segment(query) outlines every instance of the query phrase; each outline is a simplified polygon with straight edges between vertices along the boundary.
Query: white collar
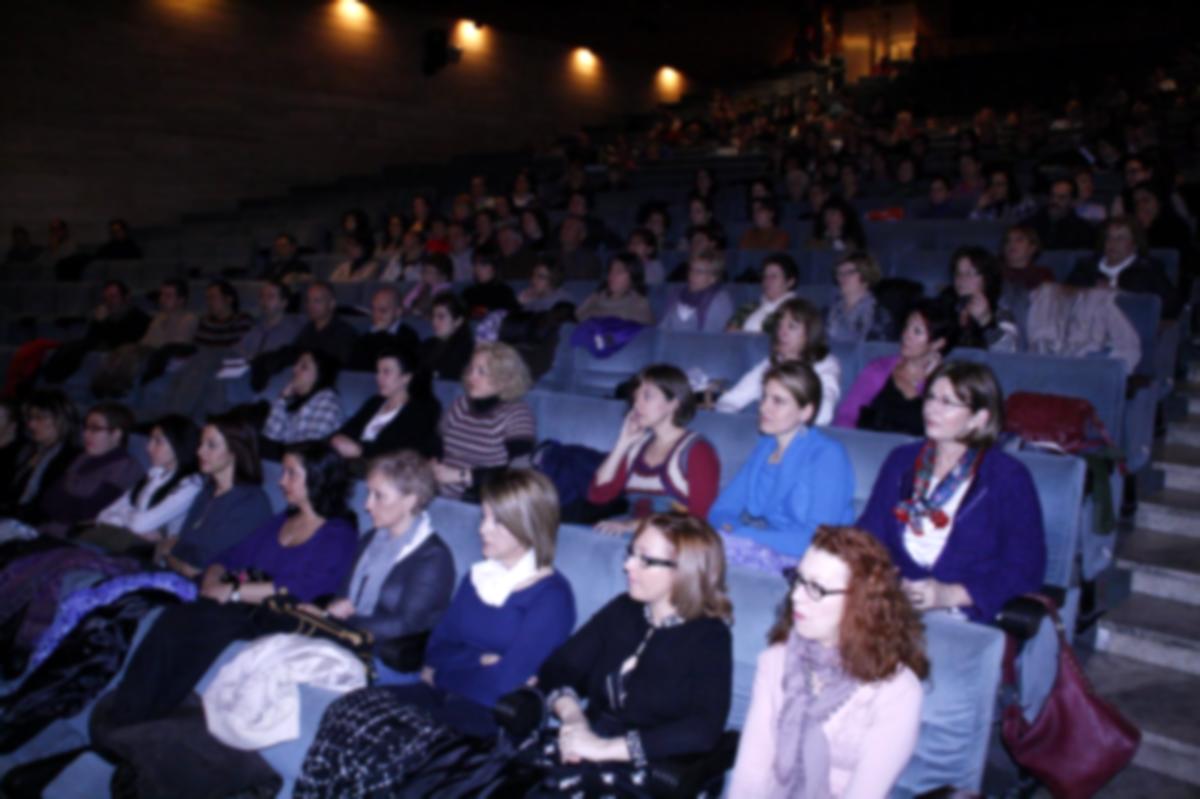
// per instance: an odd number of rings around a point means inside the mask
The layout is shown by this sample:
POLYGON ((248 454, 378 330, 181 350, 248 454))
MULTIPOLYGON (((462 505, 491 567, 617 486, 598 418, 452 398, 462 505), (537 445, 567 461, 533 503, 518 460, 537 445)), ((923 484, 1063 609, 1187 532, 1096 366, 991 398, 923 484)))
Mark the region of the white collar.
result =
POLYGON ((1119 275, 1123 271, 1134 263, 1138 257, 1136 252, 1125 259, 1115 264, 1109 265, 1103 257, 1099 264, 1099 270, 1108 277, 1113 282, 1119 275))
MULTIPOLYGON (((410 527, 411 534, 407 543, 402 547, 393 560, 393 565, 399 562, 414 551, 433 535, 434 531, 428 513, 423 511, 417 518, 410 527)), ((379 533, 383 535, 391 535, 388 531, 380 530, 379 533)))
POLYGON ((477 594, 483 603, 495 607, 501 607, 519 584, 529 581, 538 571, 535 552, 531 548, 511 569, 506 567, 499 561, 488 559, 474 564, 470 571, 471 580, 477 594))

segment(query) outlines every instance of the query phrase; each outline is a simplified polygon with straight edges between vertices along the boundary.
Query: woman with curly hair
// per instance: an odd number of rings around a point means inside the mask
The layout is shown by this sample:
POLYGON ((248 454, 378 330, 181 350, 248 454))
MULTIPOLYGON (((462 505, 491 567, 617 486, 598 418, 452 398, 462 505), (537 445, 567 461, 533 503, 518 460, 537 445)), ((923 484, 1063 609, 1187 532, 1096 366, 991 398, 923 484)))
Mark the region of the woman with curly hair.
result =
POLYGON ((742 733, 730 795, 761 797, 827 797, 870 799, 886 797, 915 749, 919 728, 923 678, 929 673, 920 620, 901 589, 900 580, 885 548, 867 532, 851 527, 821 527, 796 569, 790 593, 769 636, 770 647, 759 656, 750 708, 742 733))

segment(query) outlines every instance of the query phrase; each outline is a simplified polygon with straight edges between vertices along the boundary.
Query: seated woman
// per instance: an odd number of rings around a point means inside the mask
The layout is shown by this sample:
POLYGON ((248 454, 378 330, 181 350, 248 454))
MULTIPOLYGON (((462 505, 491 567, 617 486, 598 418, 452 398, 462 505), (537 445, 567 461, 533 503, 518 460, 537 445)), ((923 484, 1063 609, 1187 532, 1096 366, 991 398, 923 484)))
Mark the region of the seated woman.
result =
POLYGON ((548 311, 559 303, 570 303, 571 299, 562 288, 563 275, 553 256, 541 255, 535 261, 531 274, 529 285, 518 294, 518 300, 523 310, 538 312, 548 311))
POLYGON ((794 290, 799 278, 799 270, 794 260, 787 253, 780 252, 771 254, 763 263, 761 279, 762 297, 756 304, 748 304, 738 310, 727 327, 728 332, 761 333, 768 318, 777 311, 782 304, 794 296, 794 290))
POLYGON ((813 370, 804 362, 794 361, 769 368, 764 376, 759 415, 760 438, 756 447, 732 481, 721 491, 707 518, 723 535, 731 562, 773 572, 794 563, 805 551, 816 528, 822 524, 848 524, 853 518, 854 471, 842 444, 809 426, 821 401, 822 386, 813 370))
POLYGON ((480 535, 484 559, 472 566, 428 642, 421 684, 366 688, 341 697, 327 709, 296 784, 296 796, 343 796, 356 794, 356 786, 371 785, 379 795, 395 795, 409 774, 379 748, 368 745, 379 729, 396 729, 388 723, 413 705, 429 710, 437 720, 468 734, 496 734, 490 709, 501 696, 526 684, 547 657, 566 641, 575 623, 574 598, 568 581, 552 567, 559 518, 557 492, 546 477, 530 470, 515 470, 503 473, 483 487, 480 535))
POLYGON ((453 272, 453 265, 449 257, 443 253, 428 253, 423 256, 423 261, 420 271, 420 279, 403 296, 401 305, 403 314, 411 318, 428 318, 432 312, 433 300, 442 291, 452 290, 453 272))
POLYGON ((241 541, 218 555, 201 576, 201 602, 168 607, 157 619, 130 660, 123 682, 117 687, 110 723, 115 726, 161 717, 178 707, 222 650, 233 641, 286 630, 288 621, 273 614, 255 612, 255 606, 283 590, 305 603, 334 594, 343 586, 354 558, 358 535, 346 505, 349 481, 343 460, 322 441, 290 447, 284 455, 279 483, 289 508, 270 519, 241 541))
POLYGON ((376 658, 387 672, 416 672, 422 664, 425 639, 448 608, 454 586, 455 570, 452 552, 434 529, 426 508, 436 494, 436 483, 430 464, 413 450, 406 450, 372 460, 366 478, 367 494, 366 507, 375 528, 360 541, 354 565, 337 598, 326 605, 325 613, 373 634, 376 658))
POLYGON ((864 367, 840 404, 833 422, 834 426, 922 435, 925 429, 922 411, 925 380, 940 364, 943 356, 953 347, 957 330, 951 310, 943 300, 925 299, 915 304, 909 312, 901 336, 899 354, 874 359, 864 367))
POLYGON ((610 261, 606 282, 584 300, 576 312, 577 321, 584 322, 592 318, 613 317, 647 325, 654 325, 653 313, 646 295, 646 284, 641 260, 631 253, 624 252, 614 255, 610 261))
POLYGON ((65 536, 75 525, 93 521, 101 511, 133 486, 143 475, 143 468, 127 451, 127 438, 134 421, 133 413, 123 405, 115 403, 100 403, 89 410, 85 418, 83 430, 83 452, 76 457, 59 478, 42 493, 35 513, 38 527, 43 534, 58 537, 65 536))
POLYGON ((821 527, 797 568, 788 602, 784 603, 769 637, 769 648, 759 656, 750 706, 743 728, 729 796, 768 799, 809 796, 850 797, 857 799, 885 799, 916 748, 924 689, 920 681, 929 673, 920 620, 903 593, 887 551, 866 532, 850 527, 821 527))
POLYGON ((1003 427, 1002 394, 989 367, 969 362, 947 362, 930 375, 924 394, 925 440, 896 448, 883 464, 858 525, 874 534, 888 549, 904 580, 904 587, 917 609, 951 608, 978 622, 990 623, 1007 600, 1039 589, 1045 573, 1046 549, 1039 499, 1027 467, 992 444, 1003 427))
POLYGON ((1037 232, 1033 227, 1026 225, 1013 225, 1006 230, 1001 249, 1001 277, 1006 286, 1011 286, 1030 291, 1047 282, 1055 282, 1054 273, 1047 267, 1037 265, 1036 261, 1041 252, 1041 243, 1037 232))
POLYGON ((733 678, 731 622, 733 610, 726 590, 724 553, 720 537, 701 519, 678 512, 652 515, 642 520, 630 544, 625 564, 628 591, 609 602, 547 660, 538 673, 537 688, 547 694, 546 707, 562 721, 557 740, 563 762, 625 762, 639 768, 662 759, 710 753, 722 735, 729 712, 733 678))
POLYGON ((339 366, 335 358, 318 349, 306 349, 299 354, 292 369, 292 378, 273 401, 263 429, 261 445, 263 457, 275 460, 284 446, 309 441, 325 440, 341 427, 343 412, 336 388, 339 366))
POLYGON ((855 252, 847 255, 835 265, 835 278, 838 288, 838 296, 826 310, 824 319, 827 336, 831 339, 848 341, 893 340, 894 333, 891 315, 885 307, 877 301, 871 288, 881 279, 882 273, 876 258, 865 252, 855 252))
POLYGON ((477 248, 474 253, 472 263, 474 282, 462 291, 462 301, 471 320, 478 320, 497 310, 514 310, 519 307, 515 294, 510 286, 499 277, 498 266, 498 253, 490 250, 477 248))
POLYGON ((817 249, 839 251, 861 251, 866 249, 866 239, 862 224, 858 214, 850 204, 841 198, 835 196, 827 199, 821 207, 819 214, 814 218, 812 228, 812 237, 809 243, 810 249, 817 249))
POLYGON ((626 416, 614 447, 595 474, 588 490, 588 502, 603 506, 623 496, 628 500, 632 518, 601 521, 596 528, 605 533, 625 533, 634 529, 641 518, 670 510, 685 510, 699 518, 705 518, 716 496, 720 475, 720 461, 712 445, 703 437, 685 427, 695 415, 695 399, 686 375, 675 366, 660 364, 647 367, 637 375, 633 389, 633 406, 626 416))
POLYGON ((1016 352, 1020 346, 1020 331, 1010 311, 1000 305, 1002 279, 997 259, 982 247, 966 246, 955 251, 951 259, 951 274, 953 286, 944 293, 947 300, 955 302, 958 313, 959 332, 958 345, 998 352, 1016 352))
POLYGON ((35 390, 22 405, 27 443, 19 455, 15 471, 4 477, 0 489, 0 516, 15 518, 25 523, 36 523, 39 516, 43 494, 61 478, 80 451, 76 442, 78 431, 78 413, 74 404, 62 391, 55 389, 35 390))
POLYGON ((510 467, 526 465, 532 453, 536 436, 536 422, 532 409, 522 399, 532 384, 528 369, 518 353, 509 345, 497 342, 479 344, 462 379, 464 393, 457 397, 441 419, 442 457, 434 465, 440 493, 453 498, 473 497, 488 478, 510 467))
POLYGON ((329 276, 330 283, 354 283, 370 281, 375 279, 381 268, 380 262, 374 257, 374 242, 372 238, 354 235, 349 237, 345 240, 346 252, 346 259, 339 263, 329 276))
POLYGON ((271 513, 270 503, 261 486, 262 475, 255 430, 249 422, 234 414, 211 417, 201 432, 199 449, 196 454, 198 470, 203 479, 203 484, 177 533, 170 535, 158 545, 156 560, 189 578, 198 577, 217 555, 238 543, 251 532, 267 521, 271 513))
POLYGON ((724 271, 723 257, 715 249, 707 248, 692 257, 688 266, 686 285, 681 288, 673 287, 669 294, 666 309, 658 325, 662 330, 693 332, 721 332, 725 329, 734 309, 731 296, 721 285, 721 277, 724 271))
POLYGON ((447 291, 436 295, 433 301, 430 319, 433 335, 421 342, 419 352, 420 370, 428 373, 436 379, 459 381, 471 358, 474 348, 474 339, 470 325, 466 319, 466 311, 461 301, 451 292, 447 291))
POLYGON ((745 230, 739 241, 739 249, 748 250, 787 250, 790 244, 790 238, 787 232, 778 226, 779 206, 773 198, 756 198, 751 201, 751 226, 745 230))
POLYGON ((720 395, 715 407, 720 412, 735 413, 758 401, 762 395, 763 376, 771 367, 792 362, 804 363, 813 369, 821 384, 821 393, 814 424, 823 425, 830 423, 840 394, 840 363, 829 351, 820 312, 810 303, 802 298, 791 298, 783 303, 768 321, 766 328, 772 340, 772 354, 743 375, 734 386, 720 395))
POLYGON ((157 421, 152 428, 146 447, 151 469, 133 488, 103 510, 96 518, 97 523, 126 530, 149 541, 157 541, 178 532, 189 509, 202 489, 204 479, 198 472, 197 451, 200 435, 196 426, 188 417, 169 415, 157 421))
POLYGON ((413 382, 416 366, 416 357, 406 349, 388 346, 378 355, 376 366, 376 382, 379 393, 365 401, 359 409, 331 438, 331 446, 343 457, 349 459, 369 459, 411 448, 427 458, 438 454, 437 425, 442 406, 430 392, 426 381, 413 382))

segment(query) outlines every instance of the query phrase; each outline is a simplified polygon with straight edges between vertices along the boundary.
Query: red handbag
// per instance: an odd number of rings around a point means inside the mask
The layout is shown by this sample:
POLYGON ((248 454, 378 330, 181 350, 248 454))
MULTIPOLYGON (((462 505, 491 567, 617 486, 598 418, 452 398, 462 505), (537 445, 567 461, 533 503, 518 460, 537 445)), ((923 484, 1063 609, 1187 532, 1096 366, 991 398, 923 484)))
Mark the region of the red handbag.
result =
POLYGON ((1037 718, 1031 723, 1026 720, 1016 693, 1016 639, 1010 635, 1007 640, 1003 666, 1003 687, 1014 695, 1014 700, 1003 708, 1002 739, 1013 760, 1045 785, 1056 799, 1086 799, 1094 795, 1113 777, 1130 763, 1141 741, 1141 731, 1108 703, 1095 694, 1066 639, 1054 604, 1044 597, 1029 595, 1046 607, 1056 627, 1059 643, 1059 663, 1055 682, 1037 718))
POLYGON ((1112 440, 1090 401, 1081 398, 1016 390, 1005 400, 1005 429, 1031 444, 1072 454, 1114 447, 1112 440))

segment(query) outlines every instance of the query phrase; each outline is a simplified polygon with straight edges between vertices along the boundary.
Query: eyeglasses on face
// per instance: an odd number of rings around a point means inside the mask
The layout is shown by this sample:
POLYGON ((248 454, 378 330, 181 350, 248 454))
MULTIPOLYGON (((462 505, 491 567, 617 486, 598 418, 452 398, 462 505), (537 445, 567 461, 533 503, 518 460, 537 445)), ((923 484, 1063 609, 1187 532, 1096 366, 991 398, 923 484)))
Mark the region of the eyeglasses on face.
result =
POLYGON ((802 587, 809 598, 815 601, 820 601, 828 596, 833 595, 846 594, 849 589, 830 589, 825 587, 814 581, 808 580, 797 572, 792 576, 791 583, 792 591, 797 587, 802 587))
POLYGON ((935 404, 946 408, 955 409, 967 409, 968 405, 956 399, 943 396, 939 396, 932 394, 927 394, 923 401, 926 404, 935 404))
POLYGON ((633 558, 644 568, 659 567, 672 569, 678 567, 678 562, 674 560, 657 558, 636 552, 631 543, 627 548, 627 560, 633 558))

